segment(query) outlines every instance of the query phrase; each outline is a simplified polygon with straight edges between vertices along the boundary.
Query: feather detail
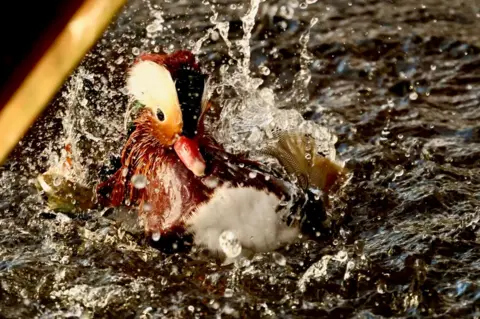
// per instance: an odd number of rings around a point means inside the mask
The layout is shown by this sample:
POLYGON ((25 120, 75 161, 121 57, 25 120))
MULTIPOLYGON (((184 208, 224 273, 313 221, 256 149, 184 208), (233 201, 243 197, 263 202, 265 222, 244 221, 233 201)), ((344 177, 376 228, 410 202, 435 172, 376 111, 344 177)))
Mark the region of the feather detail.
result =
POLYGON ((301 188, 306 189, 309 187, 316 187, 327 193, 342 180, 346 173, 345 169, 338 164, 321 155, 316 152, 314 138, 310 136, 292 132, 281 132, 276 135, 278 142, 275 146, 269 146, 260 152, 276 158, 285 169, 287 173, 296 177, 301 188))
POLYGON ((157 128, 162 136, 160 142, 165 145, 171 145, 176 136, 182 132, 183 123, 182 118, 182 114, 177 94, 176 88, 171 75, 167 68, 152 61, 140 61, 131 68, 127 80, 127 88, 129 93, 140 103, 150 109, 155 116, 161 111, 163 114, 164 119, 161 121, 157 119, 157 128))
POLYGON ((180 112, 180 108, 175 86, 171 75, 167 68, 152 61, 141 61, 133 66, 130 70, 127 80, 127 88, 129 93, 137 100, 141 103, 149 107, 159 107, 159 106, 175 108, 180 112))
POLYGON ((181 228, 183 215, 188 214, 200 203, 207 200, 210 191, 204 192, 205 185, 181 162, 173 149, 164 147, 152 133, 152 125, 156 125, 153 115, 149 109, 144 109, 135 121, 135 129, 128 139, 123 149, 121 159, 121 168, 106 181, 100 184, 97 189, 97 194, 100 202, 107 206, 120 206, 123 202, 126 206, 139 205, 139 214, 143 219, 146 233, 167 233, 173 227, 181 228), (147 180, 147 185, 142 188, 137 188, 132 181, 133 175, 144 175, 147 180))
POLYGON ((121 175, 124 171, 124 166, 106 181, 98 185, 96 190, 98 201, 102 206, 109 207, 117 207, 122 205, 125 195, 125 177, 121 175))
POLYGON ((293 241, 297 238, 299 231, 298 227, 289 227, 284 222, 282 212, 277 212, 281 201, 275 194, 267 192, 251 187, 232 187, 224 185, 215 190, 210 200, 199 206, 186 222, 187 229, 194 234, 195 244, 207 247, 211 252, 222 254, 222 250, 219 239, 222 232, 228 231, 234 234, 242 248, 256 252, 270 251, 293 241))

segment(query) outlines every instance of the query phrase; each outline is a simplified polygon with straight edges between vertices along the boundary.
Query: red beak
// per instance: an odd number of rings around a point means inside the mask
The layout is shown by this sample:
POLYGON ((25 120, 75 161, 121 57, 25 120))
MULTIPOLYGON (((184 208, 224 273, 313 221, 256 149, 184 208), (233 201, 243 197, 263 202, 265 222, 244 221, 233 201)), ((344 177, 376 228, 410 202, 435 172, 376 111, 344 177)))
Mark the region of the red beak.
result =
POLYGON ((174 144, 174 149, 180 159, 189 170, 193 172, 197 176, 203 176, 205 171, 206 165, 202 155, 201 155, 197 141, 188 138, 182 135, 174 144))

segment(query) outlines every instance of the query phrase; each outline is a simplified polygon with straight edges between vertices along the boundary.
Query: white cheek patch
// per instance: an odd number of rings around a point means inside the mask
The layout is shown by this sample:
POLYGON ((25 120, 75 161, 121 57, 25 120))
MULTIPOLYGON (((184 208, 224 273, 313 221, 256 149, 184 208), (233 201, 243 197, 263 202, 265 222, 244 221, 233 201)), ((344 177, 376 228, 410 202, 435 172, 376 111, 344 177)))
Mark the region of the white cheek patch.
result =
POLYGON ((150 108, 156 113, 157 109, 161 109, 165 115, 175 112, 180 112, 180 107, 176 90, 175 84, 169 71, 163 66, 151 61, 141 61, 134 65, 130 70, 127 79, 127 88, 129 93, 137 100, 141 103, 150 108))
POLYGON ((216 190, 210 201, 199 207, 193 215, 186 222, 189 231, 194 234, 195 244, 207 247, 211 251, 215 253, 222 253, 218 237, 225 231, 230 231, 235 234, 243 248, 255 252, 261 252, 274 250, 296 239, 299 233, 299 229, 295 227, 289 227, 281 220, 282 214, 275 211, 281 201, 275 195, 252 188, 231 188, 223 186, 216 190))

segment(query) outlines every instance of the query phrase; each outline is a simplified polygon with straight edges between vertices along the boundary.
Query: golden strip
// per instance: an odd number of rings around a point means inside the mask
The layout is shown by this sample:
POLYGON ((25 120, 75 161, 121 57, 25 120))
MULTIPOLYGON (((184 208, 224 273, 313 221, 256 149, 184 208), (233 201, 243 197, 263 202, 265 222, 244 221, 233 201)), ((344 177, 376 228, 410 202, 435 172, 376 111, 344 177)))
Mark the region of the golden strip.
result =
POLYGON ((55 40, 51 46, 27 76, 19 88, 0 112, 0 165, 4 162, 10 152, 27 131, 29 127, 35 120, 77 65, 102 34, 126 0, 86 0, 68 23, 65 28, 55 40))

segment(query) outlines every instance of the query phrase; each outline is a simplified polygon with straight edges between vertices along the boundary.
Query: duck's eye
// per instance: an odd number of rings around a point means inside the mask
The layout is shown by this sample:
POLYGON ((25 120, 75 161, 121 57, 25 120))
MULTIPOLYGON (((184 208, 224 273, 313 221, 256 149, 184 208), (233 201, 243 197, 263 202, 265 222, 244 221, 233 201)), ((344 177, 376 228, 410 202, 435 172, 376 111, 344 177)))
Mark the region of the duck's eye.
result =
POLYGON ((162 121, 164 120, 164 113, 159 109, 158 108, 156 115, 159 120, 162 121))

